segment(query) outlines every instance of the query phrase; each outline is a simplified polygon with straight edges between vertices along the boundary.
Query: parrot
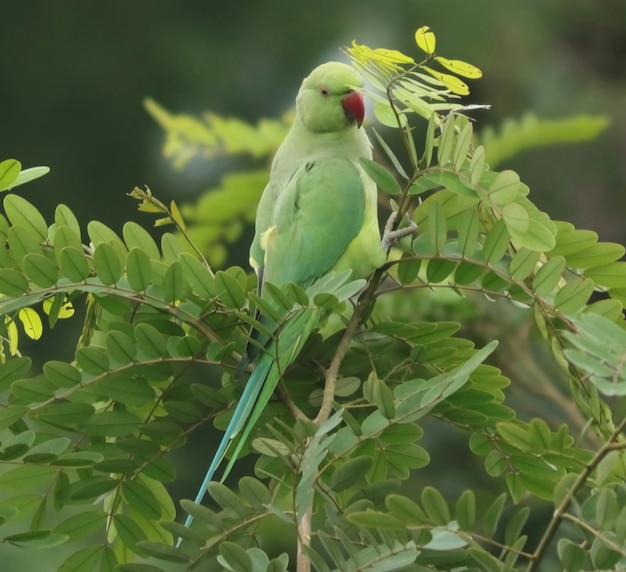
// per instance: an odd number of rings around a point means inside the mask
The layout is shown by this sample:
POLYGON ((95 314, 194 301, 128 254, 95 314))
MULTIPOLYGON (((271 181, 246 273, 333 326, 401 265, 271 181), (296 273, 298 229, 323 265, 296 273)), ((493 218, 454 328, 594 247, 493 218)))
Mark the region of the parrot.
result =
MULTIPOLYGON (((296 97, 296 113, 291 126, 272 161, 269 179, 258 204, 254 236, 250 249, 250 264, 258 276, 258 294, 263 297, 265 284, 270 283, 280 288, 292 282, 305 289, 330 272, 351 271, 351 279, 365 278, 385 262, 387 254, 380 234, 377 206, 377 187, 361 166, 359 158, 372 159, 372 146, 362 126, 365 113, 362 76, 352 67, 341 62, 327 62, 315 68, 303 81, 296 97)), ((243 372, 250 362, 255 364, 195 500, 198 505, 230 447, 234 445, 229 464, 221 475, 221 483, 225 480, 253 427, 271 398, 283 371, 293 362, 319 320, 319 309, 304 308, 287 319, 273 338, 261 340, 257 331, 256 344, 249 344, 237 372, 243 372)), ((186 525, 193 519, 189 515, 186 525)))

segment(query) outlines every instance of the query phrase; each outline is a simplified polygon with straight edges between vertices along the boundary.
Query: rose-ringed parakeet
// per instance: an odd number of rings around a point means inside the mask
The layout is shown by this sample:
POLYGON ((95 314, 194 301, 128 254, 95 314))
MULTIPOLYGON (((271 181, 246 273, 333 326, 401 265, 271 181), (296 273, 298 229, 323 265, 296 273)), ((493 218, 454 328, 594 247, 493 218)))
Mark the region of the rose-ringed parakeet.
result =
MULTIPOLYGON (((364 118, 364 103, 360 90, 364 81, 353 68, 342 63, 328 62, 316 68, 305 78, 297 95, 295 119, 272 164, 269 182, 264 191, 258 207, 254 238, 250 251, 250 262, 258 277, 260 296, 267 282, 281 287, 291 282, 305 288, 330 271, 352 270, 352 279, 363 278, 384 263, 386 254, 381 244, 377 213, 377 187, 360 166, 359 158, 372 156, 371 144, 361 125, 364 118)), ((232 446, 231 459, 220 479, 225 479, 254 425, 273 394, 283 371, 292 363, 318 321, 318 310, 306 308, 287 319, 273 338, 249 346, 245 366, 250 359, 255 365, 196 498, 198 504, 228 450, 232 446)))

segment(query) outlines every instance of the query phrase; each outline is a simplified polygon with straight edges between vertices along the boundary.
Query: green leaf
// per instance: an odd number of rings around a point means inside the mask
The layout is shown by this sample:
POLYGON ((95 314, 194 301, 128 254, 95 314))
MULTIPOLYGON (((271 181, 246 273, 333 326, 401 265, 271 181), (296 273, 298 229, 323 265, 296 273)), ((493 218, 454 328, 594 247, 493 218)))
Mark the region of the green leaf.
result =
POLYGON ((454 167, 456 171, 461 171, 470 148, 472 142, 473 130, 472 123, 468 121, 459 134, 457 139, 457 143, 454 152, 454 167))
POLYGON ((540 256, 539 252, 527 249, 528 248, 520 248, 511 259, 510 268, 511 275, 518 280, 523 280, 529 276, 535 269, 540 256))
POLYGON ((359 160, 360 164, 368 175, 380 189, 383 192, 390 195, 398 195, 401 191, 400 186, 394 176, 386 169, 382 165, 364 157, 360 157, 359 160))
POLYGON ((233 542, 226 541, 221 543, 219 547, 220 557, 232 572, 253 572, 252 562, 245 550, 233 542))
POLYGON ((167 356, 167 348, 166 337, 153 326, 146 323, 140 323, 135 326, 134 334, 139 350, 145 354, 149 358, 157 358, 167 356))
POLYGON ((418 276, 421 264, 421 259, 407 255, 403 255, 403 258, 398 262, 397 269, 398 278, 401 284, 411 284, 418 276))
POLYGON ((59 264, 62 271, 72 282, 81 282, 89 276, 90 272, 89 265, 82 250, 71 246, 67 246, 61 250, 59 258, 59 264))
MULTIPOLYGON (((566 256, 568 265, 574 268, 591 268, 599 266, 604 267, 609 266, 624 255, 624 246, 615 243, 601 242, 588 248, 575 251, 575 252, 566 256)), ((562 250, 557 247, 554 251, 562 250)))
POLYGON ((469 169, 470 175, 470 179, 473 184, 479 183, 483 174, 485 167, 485 150, 483 146, 479 145, 474 151, 471 160, 469 169))
POLYGON ((540 211, 525 197, 519 197, 515 204, 520 205, 526 210, 528 217, 529 224, 525 231, 521 231, 515 224, 508 226, 511 237, 511 241, 517 249, 524 247, 534 251, 543 252, 549 251, 555 246, 556 240, 555 241, 556 228, 554 224, 546 214, 540 211))
POLYGON ((511 202, 502 207, 502 216, 512 236, 515 235, 517 236, 522 235, 528 231, 530 224, 530 216, 527 210, 520 204, 516 202, 511 202))
POLYGON ((9 543, 17 545, 26 548, 37 548, 42 549, 55 547, 66 542, 68 537, 65 535, 56 534, 49 530, 32 530, 30 531, 13 534, 4 538, 3 541, 9 543))
POLYGON ((457 262, 452 260, 440 259, 435 258, 430 260, 429 260, 426 269, 426 278, 429 283, 439 283, 443 282, 455 272, 457 262))
POLYGON ((98 393, 120 403, 132 406, 141 406, 145 405, 153 400, 155 395, 154 390, 145 379, 122 374, 108 375, 97 382, 96 388, 98 393))
POLYGON ((45 288, 52 286, 58 281, 58 271, 56 265, 43 255, 32 253, 26 256, 23 263, 23 270, 27 277, 38 286, 45 288))
POLYGON ((207 491, 211 497, 218 505, 224 509, 230 509, 241 516, 245 516, 246 512, 244 507, 241 501, 237 495, 227 487, 221 483, 215 482, 211 482, 207 487, 207 491))
POLYGON ((418 528, 427 523, 428 518, 425 512, 414 502, 410 499, 404 496, 395 494, 390 494, 385 499, 385 504, 392 515, 404 523, 406 527, 413 527, 418 528))
POLYGON ((587 278, 579 278, 569 282, 557 291, 554 302, 556 309, 566 314, 570 314, 576 312, 584 307, 594 291, 594 282, 587 278))
POLYGON ((80 383, 82 377, 80 372, 73 365, 60 361, 50 361, 43 366, 43 373, 49 381, 58 387, 74 387, 80 383))
POLYGON ((366 456, 359 456, 348 460, 336 469, 331 478, 331 485, 332 489, 338 492, 344 491, 365 479, 365 475, 370 469, 373 463, 373 458, 366 456))
POLYGON ((503 219, 499 219, 494 225, 487 235, 483 249, 483 255, 486 261, 491 264, 494 264, 501 260, 508 249, 510 240, 509 232, 507 230, 507 225, 503 219))
POLYGON ((430 166, 434 149, 434 136, 437 126, 436 113, 431 113, 429 118, 425 142, 425 146, 423 159, 422 159, 424 167, 426 168, 430 166))
POLYGON ((36 166, 38 167, 33 167, 22 170, 11 186, 13 188, 31 181, 41 177, 45 175, 50 172, 50 168, 46 166, 36 166))
POLYGON ((456 505, 455 512, 455 517, 461 529, 468 531, 472 530, 474 527, 476 519, 476 499, 473 490, 465 490, 459 498, 456 505))
POLYGON ((56 388, 48 381, 45 378, 40 377, 36 378, 19 380, 13 383, 11 387, 11 393, 22 402, 35 403, 46 401, 52 397, 56 388))
POLYGON ((78 229, 78 233, 70 227, 65 225, 55 225, 51 238, 53 242, 55 255, 57 262, 59 262, 61 252, 65 247, 70 246, 82 251, 83 247, 78 229))
POLYGON ((530 514, 530 507, 524 507, 516 513, 508 522, 505 531, 505 541, 507 545, 513 545, 519 538, 522 533, 530 514))
POLYGON ((122 495, 128 504, 138 513, 150 520, 156 520, 161 518, 162 512, 160 504, 157 498, 151 490, 142 482, 141 477, 132 480, 124 481, 121 488, 122 495))
POLYGON ((12 224, 23 228, 27 230, 35 236, 38 242, 43 242, 47 239, 48 233, 48 227, 41 213, 30 203, 25 199, 17 195, 7 195, 4 199, 3 203, 7 217, 12 224))
POLYGON ((428 486, 422 490, 421 501, 423 507, 430 521, 437 525, 447 525, 450 521, 450 513, 446 502, 442 494, 435 488, 428 486))
POLYGON ((509 170, 504 170, 504 171, 497 173, 494 179, 488 188, 489 196, 496 204, 501 206, 509 204, 516 200, 520 193, 520 177, 515 171, 509 170))
POLYGON ((124 244, 116 233, 104 224, 98 221, 90 221, 87 226, 88 235, 95 248, 100 244, 106 242, 117 242, 125 249, 124 244))
POLYGON ((134 247, 130 249, 126 262, 126 271, 129 284, 134 291, 139 292, 144 292, 150 284, 152 275, 152 268, 148 254, 142 248, 134 247))
POLYGON ((493 537, 496 531, 506 502, 506 494, 504 493, 498 496, 486 510, 483 517, 483 530, 486 537, 489 538, 493 537))
POLYGON ((562 538, 558 541, 557 548, 557 553, 565 571, 570 572, 579 572, 585 565, 587 551, 581 546, 566 538, 562 538))
POLYGON ((120 279, 122 271, 122 267, 115 249, 112 245, 107 242, 102 242, 95 248, 93 263, 98 276, 105 285, 113 285, 120 279))
POLYGON ((613 263, 601 266, 595 266, 589 269, 585 273, 586 276, 594 281, 598 285, 607 288, 626 288, 626 262, 617 261, 613 263))
MULTIPOLYGON (((385 152, 392 163, 398 174, 406 180, 410 179, 409 178, 397 157, 393 152, 389 146, 375 129, 372 129, 380 145, 385 152)), ((394 127, 398 125, 395 123, 394 127)))
POLYGON ((384 530, 405 530, 405 523, 393 515, 372 510, 368 510, 363 512, 355 512, 347 514, 346 517, 348 521, 357 526, 365 528, 372 528, 384 530))
POLYGON ((187 287, 184 277, 182 266, 179 261, 173 261, 168 266, 162 281, 161 285, 163 293, 163 298, 165 302, 172 304, 179 300, 183 299, 186 295, 187 287))
POLYGON ((148 231, 135 222, 129 221, 123 227, 123 237, 129 251, 135 248, 137 248, 145 253, 151 260, 160 260, 161 258, 158 246, 148 231))
POLYGON ((458 233, 458 239, 459 249, 463 257, 471 257, 476 251, 478 244, 478 239, 480 228, 480 223, 478 213, 475 209, 469 209, 462 213, 458 233))
POLYGON ((185 252, 185 246, 178 236, 171 233, 165 233, 161 239, 161 248, 164 260, 169 261, 177 259, 181 253, 185 252))
POLYGON ((148 540, 145 531, 130 516, 123 514, 117 514, 113 516, 112 522, 114 527, 122 541, 130 550, 134 552, 136 551, 138 542, 148 540))
POLYGON ((55 209, 55 225, 57 228, 62 226, 67 227, 80 239, 81 232, 80 225, 76 217, 69 207, 64 204, 58 204, 55 209))
POLYGON ((42 421, 54 426, 63 427, 70 427, 78 423, 86 420, 93 415, 95 410, 91 405, 80 403, 62 403, 53 403, 37 410, 32 414, 42 421))
POLYGON ((457 267, 454 274, 454 282, 460 285, 468 285, 480 278, 485 270, 483 266, 467 262, 460 262, 457 267))
POLYGON ((133 362, 136 354, 135 344, 130 336, 120 331, 109 331, 105 338, 105 343, 108 355, 113 361, 123 365, 133 362))
POLYGON ((183 268, 185 278, 193 291, 202 298, 206 299, 210 299, 216 296, 216 292, 215 277, 207 267, 199 260, 191 254, 183 252, 177 257, 183 268))
POLYGON ((245 306, 246 300, 245 292, 238 280, 235 279, 232 275, 222 271, 218 271, 215 276, 215 291, 217 296, 222 303, 228 307, 233 308, 242 308, 245 306))
POLYGON ((27 455, 25 455, 23 461, 27 463, 34 463, 49 462, 54 460, 70 446, 70 440, 65 437, 58 437, 60 438, 50 439, 34 446, 30 449, 27 455))
POLYGON ((6 406, 1 408, 0 409, 0 429, 4 429, 15 423, 21 419, 28 412, 29 408, 24 406, 6 406))
POLYGON ((67 498, 73 501, 80 502, 95 499, 115 488, 120 483, 116 480, 111 478, 110 477, 85 477, 71 484, 66 492, 67 498))
POLYGON ((4 191, 11 188, 21 172, 21 163, 14 159, 7 159, 0 162, 0 191, 4 191))
POLYGON ((93 436, 112 437, 118 437, 133 434, 138 428, 140 424, 139 419, 130 413, 122 411, 105 411, 93 416, 81 424, 81 429, 93 436))
POLYGON ((482 548, 469 548, 467 552, 472 559, 479 564, 479 570, 482 572, 504 572, 504 566, 502 562, 487 552, 482 548))
POLYGON ((434 202, 428 213, 428 233, 430 241, 434 249, 435 253, 441 253, 444 248, 447 236, 447 228, 445 216, 443 208, 439 202, 434 202))
POLYGON ((32 361, 27 357, 14 357, 4 362, 0 368, 0 392, 6 391, 13 382, 24 377, 30 369, 32 361))
POLYGON ((0 268, 0 293, 10 297, 19 297, 23 294, 28 291, 29 287, 28 281, 20 271, 9 268, 0 268))
POLYGON ((255 508, 262 508, 267 504, 271 502, 271 495, 269 489, 260 481, 249 476, 245 476, 240 479, 239 484, 239 492, 243 500, 255 508))
POLYGON ((191 558, 180 549, 174 546, 167 545, 159 542, 147 541, 138 541, 138 547, 147 554, 156 558, 170 562, 181 563, 187 563, 191 558))
POLYGON ((450 161, 452 157, 452 152, 456 136, 455 132, 456 128, 455 116, 451 113, 443 123, 441 127, 441 135, 439 139, 439 144, 437 150, 437 159, 440 166, 445 167, 450 161))
POLYGON ((51 467, 36 465, 22 465, 10 469, 0 474, 0 486, 1 490, 14 491, 36 488, 48 484, 57 471, 55 468, 51 467))
POLYGON ((560 256, 555 256, 542 265, 536 273, 533 282, 533 288, 538 296, 544 296, 550 293, 557 285, 560 281, 566 265, 564 257, 560 256))
POLYGON ((76 353, 76 362, 80 368, 87 373, 97 375, 107 372, 110 367, 108 356, 102 349, 94 347, 81 347, 76 353))
MULTIPOLYGON (((31 253, 42 254, 41 243, 38 236, 30 230, 19 226, 11 226, 7 232, 8 251, 11 258, 17 267, 21 268, 25 257, 31 253)), ((7 248, 6 243, 4 248, 7 248)))
POLYGON ((104 528, 106 524, 106 514, 100 510, 90 510, 76 514, 67 518, 57 525, 54 530, 56 533, 68 535, 73 542, 80 539, 86 538, 98 532, 104 528))

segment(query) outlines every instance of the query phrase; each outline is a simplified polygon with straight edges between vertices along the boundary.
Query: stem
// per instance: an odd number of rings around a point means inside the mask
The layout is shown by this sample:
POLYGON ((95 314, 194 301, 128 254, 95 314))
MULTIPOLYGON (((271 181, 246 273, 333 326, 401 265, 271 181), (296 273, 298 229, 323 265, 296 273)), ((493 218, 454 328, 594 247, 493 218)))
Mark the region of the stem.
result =
POLYGON ((311 568, 310 558, 306 552, 305 547, 310 547, 311 542, 312 530, 311 524, 312 518, 312 503, 307 508, 305 513, 302 518, 298 523, 297 565, 297 572, 310 572, 311 568))

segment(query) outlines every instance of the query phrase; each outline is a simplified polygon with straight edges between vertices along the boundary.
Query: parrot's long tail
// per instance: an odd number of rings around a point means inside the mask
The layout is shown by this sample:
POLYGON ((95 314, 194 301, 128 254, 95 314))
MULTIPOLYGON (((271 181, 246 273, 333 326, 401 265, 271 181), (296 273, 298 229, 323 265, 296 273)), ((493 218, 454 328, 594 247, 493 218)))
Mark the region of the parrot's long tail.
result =
MULTIPOLYGON (((224 482, 230 472, 249 435, 270 399, 284 372, 294 361, 319 320, 319 309, 315 307, 305 307, 297 310, 287 320, 261 355, 248 381, 197 494, 194 502, 200 505, 210 483, 229 449, 234 444, 230 459, 219 481, 224 482)), ((185 521, 186 528, 191 525, 193 518, 190 514, 185 521)))

